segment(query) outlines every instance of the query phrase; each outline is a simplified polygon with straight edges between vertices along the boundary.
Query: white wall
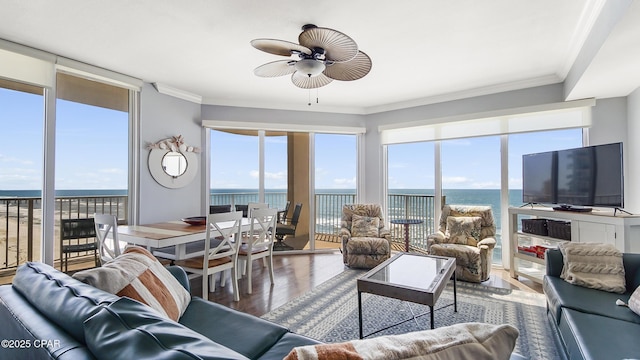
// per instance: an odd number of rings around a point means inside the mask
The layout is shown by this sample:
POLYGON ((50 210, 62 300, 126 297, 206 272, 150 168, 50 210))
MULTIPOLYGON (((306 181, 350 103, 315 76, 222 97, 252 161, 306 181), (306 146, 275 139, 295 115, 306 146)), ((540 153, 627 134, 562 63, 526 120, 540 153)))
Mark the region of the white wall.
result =
POLYGON ((152 177, 148 169, 148 159, 149 151, 144 147, 148 143, 154 143, 165 138, 182 134, 186 144, 203 148, 201 120, 201 105, 158 93, 154 87, 149 84, 145 84, 141 92, 140 121, 140 203, 139 220, 141 224, 173 220, 191 216, 201 215, 202 170, 201 157, 207 154, 198 154, 198 174, 192 182, 183 188, 175 189, 166 188, 158 184, 152 177))
POLYGON ((625 143, 624 148, 626 161, 625 166, 625 210, 640 215, 640 144, 637 139, 640 137, 640 88, 637 89, 627 97, 627 135, 629 140, 625 143))

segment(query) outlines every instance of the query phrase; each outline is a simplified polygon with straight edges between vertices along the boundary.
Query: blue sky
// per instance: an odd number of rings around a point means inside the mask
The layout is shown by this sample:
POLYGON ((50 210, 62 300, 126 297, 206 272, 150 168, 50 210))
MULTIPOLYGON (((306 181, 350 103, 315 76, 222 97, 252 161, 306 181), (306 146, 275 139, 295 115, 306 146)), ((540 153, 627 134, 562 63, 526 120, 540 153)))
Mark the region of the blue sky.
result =
MULTIPOLYGON (((127 113, 59 100, 57 104, 56 189, 125 189, 127 185, 127 113)), ((0 190, 39 189, 42 181, 42 132, 43 104, 42 96, 16 92, 0 88, 0 121, 3 137, 0 143, 0 190)), ((442 141, 442 159, 443 189, 497 189, 500 185, 500 137, 488 137, 442 141)), ((211 188, 258 188, 258 137, 212 131, 211 151, 212 165, 211 188)), ((316 134, 315 175, 317 189, 355 189, 356 171, 356 137, 352 135, 316 134)), ((393 189, 430 189, 434 187, 434 143, 413 143, 388 146, 388 159, 389 187, 393 189)), ((575 129, 540 133, 511 135, 509 139, 509 186, 516 189, 521 188, 521 160, 522 154, 581 146, 581 130, 575 129)), ((287 189, 287 136, 270 136, 265 138, 265 187, 271 189, 287 189)), ((158 139, 141 139, 145 142, 158 139)))

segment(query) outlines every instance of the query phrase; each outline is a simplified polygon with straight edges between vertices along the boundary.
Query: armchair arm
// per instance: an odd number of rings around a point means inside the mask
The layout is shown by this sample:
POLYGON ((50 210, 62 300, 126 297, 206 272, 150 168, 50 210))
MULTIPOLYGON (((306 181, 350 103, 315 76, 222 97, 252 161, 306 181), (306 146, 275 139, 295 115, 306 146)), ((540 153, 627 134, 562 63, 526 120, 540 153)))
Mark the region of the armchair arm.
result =
POLYGON ((346 241, 347 241, 351 238, 351 234, 350 230, 344 227, 342 227, 339 233, 339 237, 341 238, 343 242, 346 241))
POLYGON ((488 249, 486 250, 491 250, 495 247, 496 243, 496 242, 495 238, 491 237, 488 237, 478 242, 477 247, 482 249, 483 248, 488 249))
POLYGON ((383 228, 384 229, 380 229, 379 236, 379 237, 387 239, 389 242, 391 239, 391 234, 390 230, 383 228))
POLYGON ((438 231, 438 232, 428 235, 427 240, 427 249, 428 249, 434 244, 442 243, 445 242, 446 236, 445 238, 445 234, 441 231, 438 231))

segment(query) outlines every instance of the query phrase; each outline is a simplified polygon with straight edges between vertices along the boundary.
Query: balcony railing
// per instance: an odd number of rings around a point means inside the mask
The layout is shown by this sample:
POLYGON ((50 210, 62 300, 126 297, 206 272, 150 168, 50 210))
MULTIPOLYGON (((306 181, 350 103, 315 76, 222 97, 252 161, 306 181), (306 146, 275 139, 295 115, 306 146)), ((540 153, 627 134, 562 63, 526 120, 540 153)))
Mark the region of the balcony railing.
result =
MULTIPOLYGON (((34 197, 0 198, 0 273, 7 270, 14 270, 22 263, 40 258, 41 220, 41 199, 34 197)), ((59 224, 62 219, 85 218, 90 217, 95 213, 107 213, 116 215, 120 224, 126 224, 127 218, 128 200, 127 196, 84 196, 80 197, 56 197, 54 241, 54 261, 58 261, 60 252, 60 235, 59 224)), ((435 231, 434 216, 434 197, 428 195, 394 194, 388 196, 388 220, 408 218, 424 220, 422 224, 410 226, 410 245, 412 249, 426 249, 426 236, 435 231)), ((337 193, 316 193, 315 198, 315 232, 317 240, 340 243, 339 234, 341 224, 342 206, 355 202, 355 194, 337 193)), ((258 193, 223 193, 211 195, 211 205, 233 204, 245 204, 258 201, 258 193)), ((272 207, 281 208, 285 206, 287 196, 286 192, 270 192, 265 194, 265 199, 272 207)), ((402 244, 404 240, 404 228, 400 225, 387 224, 391 232, 393 241, 402 244)), ((81 254, 75 256, 79 258, 90 254, 81 254)))
MULTIPOLYGON (((410 226, 410 248, 426 250, 426 237, 435 231, 434 216, 434 197, 430 195, 400 194, 393 194, 388 196, 388 203, 389 213, 386 220, 403 219, 419 219, 424 221, 420 224, 410 226)), ((343 204, 351 204, 355 202, 355 194, 339 193, 315 193, 315 236, 317 240, 340 243, 339 235, 341 224, 342 208, 343 204)), ((245 204, 258 201, 258 193, 217 193, 211 195, 211 205, 240 204, 245 204)), ((282 208, 286 202, 287 194, 283 192, 270 192, 265 194, 266 202, 273 207, 282 208)), ((390 230, 393 242, 404 243, 404 226, 387 223, 390 230)))
MULTIPOLYGON (((22 263, 40 258, 41 244, 41 197, 20 197, 18 198, 0 198, 0 273, 14 270, 22 263)), ((60 233, 59 224, 62 219, 89 218, 95 213, 104 213, 116 215, 120 224, 127 224, 128 196, 83 196, 81 197, 57 197, 55 208, 54 243, 54 261, 59 261, 60 249, 60 233)), ((77 253, 69 256, 71 262, 76 258, 81 258, 93 254, 77 253)), ((85 239, 80 241, 93 241, 93 239, 85 239)))

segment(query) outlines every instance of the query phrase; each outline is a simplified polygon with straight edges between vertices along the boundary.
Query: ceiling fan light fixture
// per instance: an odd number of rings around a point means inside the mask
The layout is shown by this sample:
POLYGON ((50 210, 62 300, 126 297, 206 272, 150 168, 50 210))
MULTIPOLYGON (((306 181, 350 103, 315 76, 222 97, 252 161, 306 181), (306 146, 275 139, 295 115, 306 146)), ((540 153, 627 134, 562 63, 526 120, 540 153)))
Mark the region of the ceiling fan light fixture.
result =
POLYGON ((325 64, 321 61, 316 60, 312 59, 303 59, 295 62, 295 69, 300 72, 310 77, 315 77, 322 73, 326 68, 325 64))

